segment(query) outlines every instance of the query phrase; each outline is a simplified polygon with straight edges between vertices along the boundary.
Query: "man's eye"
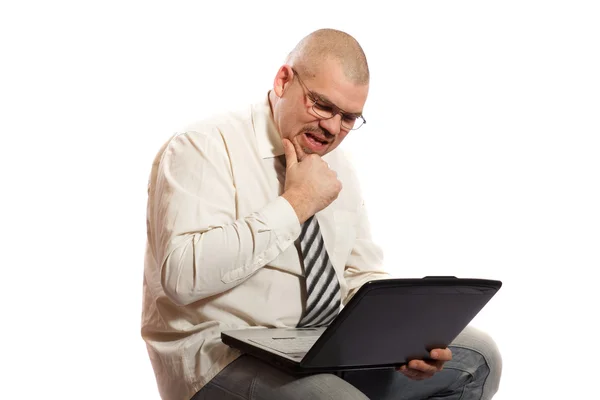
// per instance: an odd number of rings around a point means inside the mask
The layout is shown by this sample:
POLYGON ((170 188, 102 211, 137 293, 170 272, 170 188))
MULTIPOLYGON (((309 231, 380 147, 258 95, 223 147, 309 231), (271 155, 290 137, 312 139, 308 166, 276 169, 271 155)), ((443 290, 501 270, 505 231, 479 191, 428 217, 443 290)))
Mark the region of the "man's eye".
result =
POLYGON ((317 101, 314 105, 316 108, 322 111, 327 112, 332 112, 332 107, 318 102, 317 101))
POLYGON ((344 115, 343 118, 344 121, 347 122, 352 123, 356 121, 357 117, 358 116, 352 115, 344 115))

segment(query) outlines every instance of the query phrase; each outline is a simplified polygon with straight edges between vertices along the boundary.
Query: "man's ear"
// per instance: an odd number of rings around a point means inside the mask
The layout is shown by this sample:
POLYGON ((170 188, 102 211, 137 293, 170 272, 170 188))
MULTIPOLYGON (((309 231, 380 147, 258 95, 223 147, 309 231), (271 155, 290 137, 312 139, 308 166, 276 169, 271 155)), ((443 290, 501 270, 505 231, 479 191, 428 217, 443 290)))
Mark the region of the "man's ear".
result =
POLYGON ((282 97, 287 88, 293 81, 293 72, 290 65, 283 65, 278 71, 275 78, 273 87, 275 93, 278 97, 282 97))

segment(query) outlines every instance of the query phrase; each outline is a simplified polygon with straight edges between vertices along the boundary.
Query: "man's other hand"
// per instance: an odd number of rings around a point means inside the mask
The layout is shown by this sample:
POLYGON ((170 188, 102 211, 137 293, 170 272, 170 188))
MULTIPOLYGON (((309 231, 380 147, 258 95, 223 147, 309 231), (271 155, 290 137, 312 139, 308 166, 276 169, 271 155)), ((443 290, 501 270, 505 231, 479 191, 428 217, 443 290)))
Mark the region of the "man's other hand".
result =
POLYGON ((444 363, 452 359, 452 353, 450 349, 446 348, 447 349, 435 349, 430 352, 431 360, 411 360, 408 364, 396 369, 409 378, 415 380, 423 380, 431 377, 436 373, 442 370, 444 363))

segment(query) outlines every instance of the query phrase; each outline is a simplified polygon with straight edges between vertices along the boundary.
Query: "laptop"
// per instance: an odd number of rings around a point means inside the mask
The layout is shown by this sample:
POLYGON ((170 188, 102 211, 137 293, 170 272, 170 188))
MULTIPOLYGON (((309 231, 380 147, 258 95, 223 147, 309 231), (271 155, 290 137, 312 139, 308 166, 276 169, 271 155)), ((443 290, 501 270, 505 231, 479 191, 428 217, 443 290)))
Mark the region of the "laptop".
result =
POLYGON ((499 280, 458 278, 454 277, 425 277, 412 279, 386 279, 369 281, 362 286, 329 326, 316 328, 250 328, 222 331, 221 338, 225 344, 292 373, 300 374, 365 369, 399 367, 414 359, 429 359, 430 349, 447 347, 483 308, 503 285, 499 280))

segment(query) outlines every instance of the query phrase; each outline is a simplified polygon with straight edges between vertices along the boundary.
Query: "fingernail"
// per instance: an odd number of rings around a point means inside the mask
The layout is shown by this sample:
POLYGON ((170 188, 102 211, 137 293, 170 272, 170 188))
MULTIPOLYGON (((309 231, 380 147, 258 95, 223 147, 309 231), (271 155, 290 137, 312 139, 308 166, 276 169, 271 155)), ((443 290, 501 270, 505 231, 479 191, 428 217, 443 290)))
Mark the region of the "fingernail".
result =
POLYGON ((431 354, 433 358, 437 358, 438 357, 438 353, 437 351, 433 351, 431 354))

